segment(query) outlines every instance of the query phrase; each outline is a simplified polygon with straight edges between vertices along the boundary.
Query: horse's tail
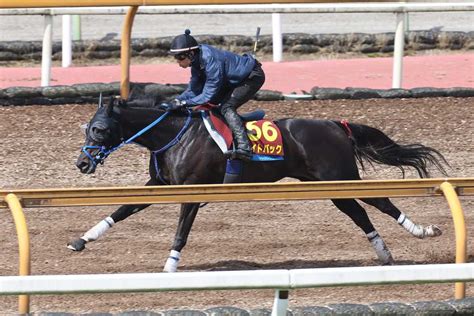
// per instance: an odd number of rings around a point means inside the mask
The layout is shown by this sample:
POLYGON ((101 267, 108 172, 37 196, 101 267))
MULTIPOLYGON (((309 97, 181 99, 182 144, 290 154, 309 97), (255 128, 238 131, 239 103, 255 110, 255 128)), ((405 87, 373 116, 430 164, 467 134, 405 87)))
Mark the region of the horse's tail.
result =
POLYGON ((440 152, 433 148, 418 144, 399 145, 380 130, 365 125, 355 124, 350 124, 344 121, 340 122, 335 121, 346 133, 353 143, 354 153, 363 170, 364 168, 364 161, 371 163, 378 163, 398 167, 402 172, 404 177, 405 171, 404 167, 411 167, 415 169, 421 178, 429 177, 428 165, 432 165, 444 175, 448 176, 443 164, 449 166, 449 164, 440 152))

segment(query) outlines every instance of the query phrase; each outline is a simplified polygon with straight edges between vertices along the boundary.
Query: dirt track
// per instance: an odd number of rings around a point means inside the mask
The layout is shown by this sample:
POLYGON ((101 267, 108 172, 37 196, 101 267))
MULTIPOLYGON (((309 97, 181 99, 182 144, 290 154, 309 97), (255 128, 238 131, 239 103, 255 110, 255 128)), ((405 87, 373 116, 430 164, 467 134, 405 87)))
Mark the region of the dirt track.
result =
MULTIPOLYGON (((331 267, 376 265, 375 255, 363 233, 328 201, 249 203, 226 203, 209 205, 201 210, 183 254, 181 271, 331 267)), ((141 148, 130 146, 112 155, 96 174, 89 176, 80 174, 73 164, 84 140, 78 125, 89 120, 96 107, 92 105, 0 107, 0 151, 2 155, 0 166, 0 188, 22 188, 142 185, 147 179, 147 153, 141 148)), ((178 213, 177 205, 153 206, 115 226, 101 239, 80 253, 72 253, 65 248, 67 241, 81 234, 113 211, 114 207, 97 207, 28 209, 26 214, 32 242, 32 274, 124 273, 161 271, 173 239, 178 213)), ((474 177, 474 130, 472 126, 474 99, 434 98, 429 99, 290 102, 249 103, 244 110, 263 107, 271 118, 296 117, 344 119, 380 128, 393 138, 402 143, 420 142, 440 150, 451 164, 450 177, 474 177)), ((32 298, 31 311, 110 312, 133 310, 160 310, 176 308, 204 309, 215 306, 231 305, 244 308, 271 308, 274 294, 272 290, 256 291, 190 292, 64 296, 37 296, 32 298)), ((421 199, 396 199, 394 203, 421 224, 438 224, 445 234, 435 239, 419 240, 411 237, 391 219, 368 206, 369 215, 399 264, 454 262, 454 231, 449 208, 443 198, 421 199)), ((410 302, 436 299, 440 300, 452 298, 454 285, 411 285, 297 290, 290 292, 290 307, 336 303, 362 303, 386 301, 410 302)), ((8 210, 2 209, 0 243, 0 275, 13 275, 17 273, 17 244, 15 230, 8 210)), ((401 178, 398 169, 377 167, 363 174, 364 179, 401 178)), ((0 297, 0 315, 16 312, 17 297, 0 297)), ((462 202, 469 229, 474 219, 474 199, 463 198, 462 202)), ((469 261, 473 261, 473 229, 469 230, 469 261)), ((472 284, 467 291, 468 296, 474 296, 472 284)), ((408 178, 415 178, 415 173, 409 173, 408 178)))

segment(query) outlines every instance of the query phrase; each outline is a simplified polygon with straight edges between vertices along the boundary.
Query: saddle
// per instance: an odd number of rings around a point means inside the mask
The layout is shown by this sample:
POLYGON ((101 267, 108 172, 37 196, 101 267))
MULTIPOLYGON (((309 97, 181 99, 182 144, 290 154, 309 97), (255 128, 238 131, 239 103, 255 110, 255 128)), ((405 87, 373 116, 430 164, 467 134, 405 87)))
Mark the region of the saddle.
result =
MULTIPOLYGON (((249 113, 241 114, 240 116, 247 130, 247 134, 252 147, 253 154, 252 161, 269 161, 284 160, 284 155, 282 137, 281 133, 277 125, 272 121, 263 119, 265 115, 264 110, 257 110, 249 113)), ((210 106, 201 106, 195 109, 200 112, 203 122, 211 137, 219 147, 223 153, 227 152, 233 145, 233 141, 232 132, 225 122, 218 110, 210 106)))

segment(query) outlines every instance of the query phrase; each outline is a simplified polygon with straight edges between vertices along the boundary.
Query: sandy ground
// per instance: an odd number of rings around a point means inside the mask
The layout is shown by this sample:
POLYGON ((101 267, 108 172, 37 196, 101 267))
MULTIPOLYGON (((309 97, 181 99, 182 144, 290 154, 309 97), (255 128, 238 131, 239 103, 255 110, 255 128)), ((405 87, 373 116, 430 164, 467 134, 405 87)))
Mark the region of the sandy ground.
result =
MULTIPOLYGON (((200 211, 182 257, 180 271, 205 271, 216 270, 298 268, 377 265, 375 255, 363 232, 328 201, 304 201, 300 202, 246 203, 223 203, 208 205, 200 211)), ((133 145, 113 154, 94 175, 83 175, 73 166, 84 138, 79 129, 80 124, 89 120, 95 109, 94 105, 0 107, 0 189, 25 188, 142 185, 147 179, 147 152, 133 145)), ((26 209, 32 247, 32 274, 132 273, 161 271, 173 239, 178 215, 178 205, 152 206, 118 224, 101 239, 91 244, 82 253, 73 253, 65 248, 67 241, 78 236, 112 212, 115 207, 83 207, 26 209)), ((474 173, 474 131, 472 127, 474 98, 432 98, 428 99, 382 100, 355 100, 250 103, 243 108, 248 110, 258 107, 265 109, 270 118, 294 117, 346 119, 380 128, 400 143, 420 142, 440 150, 450 163, 450 177, 472 177, 474 173)), ((231 305, 243 308, 272 308, 274 290, 246 291, 174 292, 131 294, 34 296, 31 300, 31 311, 104 312, 135 310, 156 311, 177 308, 204 309, 215 306, 231 305)), ((399 264, 445 263, 454 261, 455 251, 454 227, 448 206, 443 198, 406 198, 393 201, 418 223, 439 225, 445 234, 435 239, 419 240, 410 236, 391 219, 370 207, 366 207, 369 215, 399 264)), ((305 289, 290 292, 290 307, 336 303, 363 303, 387 301, 411 302, 436 299, 443 300, 453 298, 454 286, 437 284, 305 289)), ((16 275, 18 268, 17 242, 14 226, 8 210, 0 208, 0 246, 0 275, 16 275)), ((364 179, 401 178, 397 169, 378 166, 363 173, 364 179)), ((462 198, 469 233, 468 240, 473 240, 474 198, 462 198)), ((17 310, 17 297, 0 297, 0 315, 9 315, 17 310)), ((474 261, 472 242, 469 246, 469 261, 474 261)), ((474 287, 467 286, 467 296, 474 296, 474 287)), ((408 178, 415 178, 415 173, 409 173, 408 178)))

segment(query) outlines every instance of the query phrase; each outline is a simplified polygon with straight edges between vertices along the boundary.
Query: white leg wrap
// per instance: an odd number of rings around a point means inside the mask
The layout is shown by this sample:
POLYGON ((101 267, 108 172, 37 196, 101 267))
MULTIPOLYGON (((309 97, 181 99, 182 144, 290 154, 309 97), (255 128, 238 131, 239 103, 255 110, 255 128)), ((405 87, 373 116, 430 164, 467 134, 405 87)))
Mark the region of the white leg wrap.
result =
POLYGON ((180 257, 181 256, 180 252, 173 250, 171 250, 170 255, 167 260, 163 270, 165 272, 176 272, 179 263, 180 257))
POLYGON ((107 230, 113 226, 115 222, 114 221, 111 217, 108 217, 103 220, 97 224, 84 234, 81 238, 87 242, 92 241, 94 241, 104 234, 107 230))
POLYGON ((381 238, 377 232, 378 231, 374 231, 366 235, 369 240, 371 243, 377 255, 377 256, 384 266, 385 265, 390 265, 394 264, 394 261, 391 254, 382 238, 381 238))
POLYGON ((441 231, 438 227, 434 225, 430 225, 426 227, 424 227, 420 225, 415 224, 403 213, 402 212, 397 221, 402 226, 409 232, 414 236, 421 239, 427 237, 434 237, 439 236, 443 233, 441 231))

